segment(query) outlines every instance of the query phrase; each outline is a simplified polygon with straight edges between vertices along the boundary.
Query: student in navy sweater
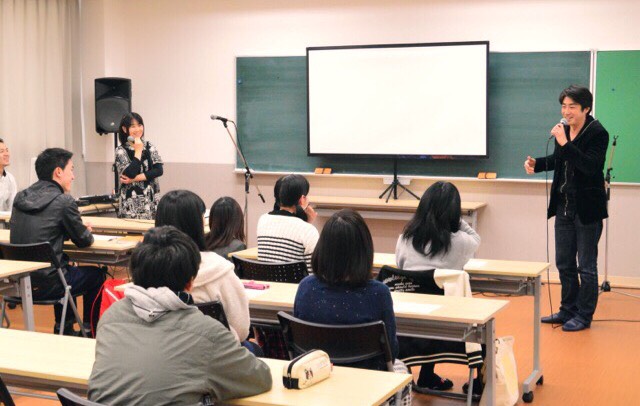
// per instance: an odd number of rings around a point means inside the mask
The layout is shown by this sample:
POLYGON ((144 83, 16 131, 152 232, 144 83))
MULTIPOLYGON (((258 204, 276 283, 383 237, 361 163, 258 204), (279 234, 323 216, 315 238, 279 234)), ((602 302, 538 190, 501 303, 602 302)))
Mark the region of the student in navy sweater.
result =
MULTIPOLYGON (((382 320, 385 325, 394 359, 397 358, 399 348, 396 333, 396 325, 391 295, 389 289, 382 283, 372 279, 373 245, 371 234, 362 217, 356 211, 345 209, 334 214, 324 226, 312 258, 312 266, 314 274, 307 277, 299 284, 294 305, 294 315, 302 320, 324 324, 345 325, 363 323, 382 320)), ((383 362, 357 365, 361 368, 387 370, 383 362)))

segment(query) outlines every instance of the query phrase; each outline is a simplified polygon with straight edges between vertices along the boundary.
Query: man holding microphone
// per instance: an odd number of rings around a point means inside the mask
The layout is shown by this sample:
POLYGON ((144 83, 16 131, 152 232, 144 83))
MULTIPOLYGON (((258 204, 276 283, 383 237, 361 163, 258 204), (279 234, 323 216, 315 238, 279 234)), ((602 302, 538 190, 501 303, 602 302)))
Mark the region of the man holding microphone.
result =
POLYGON ((549 205, 547 213, 548 218, 555 216, 555 234, 556 262, 562 287, 560 311, 540 319, 544 323, 554 323, 563 324, 563 331, 578 331, 589 328, 596 308, 598 297, 598 285, 597 262, 598 244, 602 231, 602 220, 607 217, 607 201, 603 173, 609 139, 609 134, 599 121, 591 117, 593 97, 588 88, 572 85, 562 91, 559 97, 563 121, 552 128, 551 135, 556 140, 553 154, 535 159, 528 157, 524 164, 526 173, 531 174, 543 171, 554 171, 549 205))

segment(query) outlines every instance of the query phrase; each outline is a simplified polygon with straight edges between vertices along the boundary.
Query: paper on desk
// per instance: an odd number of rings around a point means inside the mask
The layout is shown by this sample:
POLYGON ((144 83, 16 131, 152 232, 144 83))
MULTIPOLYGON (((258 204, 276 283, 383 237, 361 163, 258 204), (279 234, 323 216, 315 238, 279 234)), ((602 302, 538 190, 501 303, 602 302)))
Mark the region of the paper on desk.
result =
POLYGON ((394 311, 397 313, 411 313, 428 314, 436 310, 442 306, 440 305, 429 304, 406 302, 401 302, 397 301, 399 302, 394 302, 394 311))
POLYGON ((268 291, 268 289, 262 289, 264 290, 256 289, 246 289, 245 287, 245 292, 247 297, 250 299, 252 299, 258 297, 268 291))
POLYGON ((474 259, 470 259, 467 263, 463 268, 463 269, 472 268, 479 268, 484 267, 487 265, 487 261, 480 260, 474 259))
POLYGON ((94 237, 94 241, 114 241, 122 237, 120 237, 112 235, 104 235, 94 234, 93 237, 94 237))
POLYGON ((0 216, 9 216, 11 215, 11 211, 0 211, 0 216))

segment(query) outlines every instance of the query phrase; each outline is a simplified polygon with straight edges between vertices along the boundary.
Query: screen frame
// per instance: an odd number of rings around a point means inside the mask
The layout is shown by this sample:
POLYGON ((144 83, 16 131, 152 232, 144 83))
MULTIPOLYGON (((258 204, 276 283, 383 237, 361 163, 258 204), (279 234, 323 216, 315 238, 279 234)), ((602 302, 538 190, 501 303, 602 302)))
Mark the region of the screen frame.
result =
POLYGON ((310 47, 306 47, 306 79, 307 101, 307 156, 328 157, 341 157, 352 156, 355 158, 392 158, 432 160, 430 159, 461 160, 488 159, 490 154, 489 147, 489 71, 490 41, 485 41, 444 42, 418 43, 384 44, 330 46, 310 47), (310 51, 353 49, 392 48, 426 47, 459 46, 468 46, 470 45, 484 45, 486 49, 486 64, 485 95, 486 99, 485 122, 485 155, 436 155, 414 154, 409 155, 405 154, 370 154, 348 153, 312 153, 310 149, 310 102, 309 57, 310 51))

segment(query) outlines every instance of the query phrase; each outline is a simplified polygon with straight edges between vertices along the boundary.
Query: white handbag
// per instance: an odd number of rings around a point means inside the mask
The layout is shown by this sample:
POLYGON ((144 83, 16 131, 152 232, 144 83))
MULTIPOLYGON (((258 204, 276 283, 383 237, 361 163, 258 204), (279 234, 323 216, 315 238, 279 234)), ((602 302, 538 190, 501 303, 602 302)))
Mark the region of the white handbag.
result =
MULTIPOLYGON (((495 339, 496 349, 495 363, 496 367, 495 386, 495 406, 513 406, 518 402, 519 396, 518 382, 516 362, 513 350, 514 341, 514 337, 510 336, 495 339)), ((487 404, 484 394, 479 404, 483 406, 487 404)))

